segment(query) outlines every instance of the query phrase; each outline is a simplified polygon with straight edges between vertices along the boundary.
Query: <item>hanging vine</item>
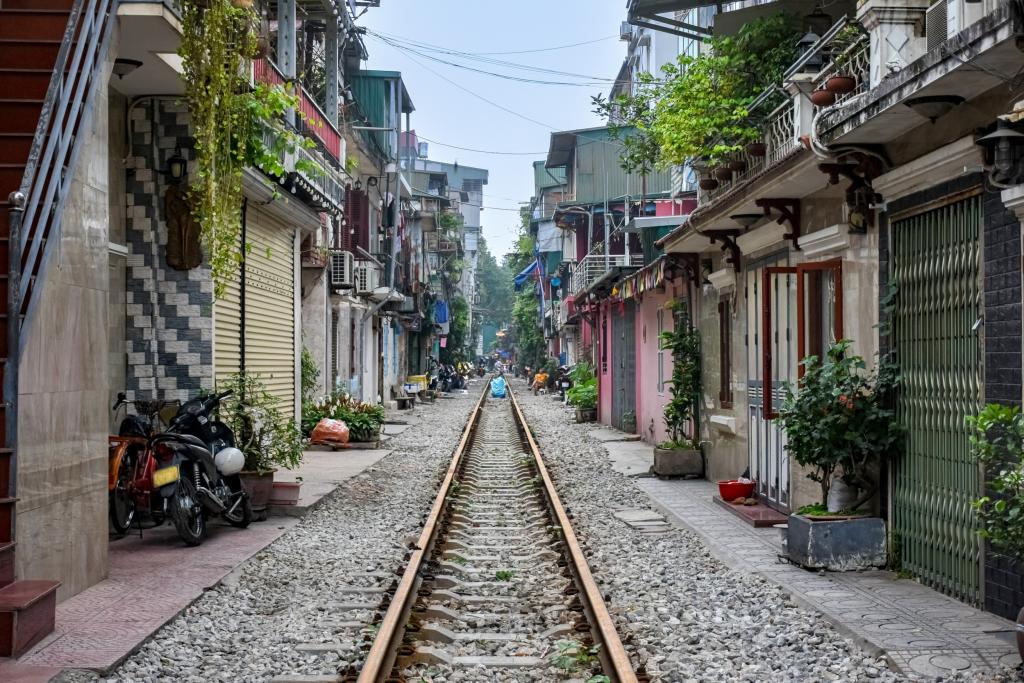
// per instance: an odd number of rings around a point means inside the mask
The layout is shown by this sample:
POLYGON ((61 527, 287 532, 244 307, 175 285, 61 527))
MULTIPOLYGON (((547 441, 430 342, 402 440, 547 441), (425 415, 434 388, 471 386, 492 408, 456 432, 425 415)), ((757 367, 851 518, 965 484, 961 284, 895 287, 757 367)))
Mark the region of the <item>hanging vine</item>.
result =
MULTIPOLYGON (((201 228, 202 240, 214 285, 214 294, 218 299, 237 270, 247 247, 241 244, 241 211, 243 200, 243 174, 246 166, 257 166, 270 176, 282 177, 288 172, 283 161, 299 147, 312 148, 314 143, 289 127, 284 117, 287 111, 297 109, 299 102, 294 85, 256 84, 250 83, 251 63, 259 54, 260 18, 250 2, 235 0, 178 0, 183 32, 179 54, 182 58, 186 100, 191 118, 195 150, 194 172, 190 188, 190 199, 201 228)), ((296 170, 311 172, 317 165, 300 159, 294 163, 296 170)))

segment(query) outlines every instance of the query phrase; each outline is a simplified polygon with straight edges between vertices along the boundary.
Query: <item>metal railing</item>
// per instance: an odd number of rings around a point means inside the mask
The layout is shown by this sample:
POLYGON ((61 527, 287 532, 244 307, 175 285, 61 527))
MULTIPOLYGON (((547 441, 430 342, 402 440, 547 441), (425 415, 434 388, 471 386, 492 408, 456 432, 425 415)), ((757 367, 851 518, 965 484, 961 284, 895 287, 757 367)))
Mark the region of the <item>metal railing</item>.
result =
POLYGON ((65 203, 83 141, 79 134, 91 118, 94 97, 102 90, 99 86, 113 30, 117 0, 75 0, 57 57, 34 136, 20 189, 10 197, 13 208, 9 239, 11 259, 9 321, 18 321, 19 315, 28 312, 30 289, 43 264, 44 249, 50 235, 58 233, 65 203))
POLYGON ((815 89, 820 89, 824 87, 828 80, 834 76, 843 75, 853 77, 856 83, 852 91, 845 93, 837 93, 835 103, 837 105, 869 89, 870 81, 870 42, 868 34, 862 34, 859 39, 838 52, 832 55, 829 61, 813 80, 815 89))
POLYGON ((592 253, 584 257, 574 268, 570 282, 571 293, 576 294, 587 289, 602 276, 614 268, 624 268, 631 267, 640 268, 643 264, 643 254, 631 254, 609 255, 592 253))
MULTIPOLYGON (((303 121, 297 121, 300 131, 320 141, 329 154, 336 160, 344 164, 341 135, 336 126, 329 122, 322 109, 318 106, 305 89, 300 86, 298 90, 299 102, 298 110, 303 114, 303 121)), ((269 58, 264 58, 253 61, 253 77, 255 82, 282 85, 286 85, 286 78, 269 58)))
POLYGON ((333 163, 316 151, 299 147, 296 151, 297 157, 309 163, 296 166, 295 173, 308 184, 309 188, 319 194, 330 207, 340 211, 343 207, 345 199, 344 178, 341 173, 335 168, 333 163))

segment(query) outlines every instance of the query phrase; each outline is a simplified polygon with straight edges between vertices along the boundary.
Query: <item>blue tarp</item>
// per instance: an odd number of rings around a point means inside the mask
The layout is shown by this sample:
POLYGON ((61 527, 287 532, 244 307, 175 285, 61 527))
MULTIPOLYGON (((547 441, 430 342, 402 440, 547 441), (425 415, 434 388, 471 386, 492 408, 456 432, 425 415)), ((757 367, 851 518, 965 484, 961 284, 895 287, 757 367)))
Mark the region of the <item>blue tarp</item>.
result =
POLYGON ((448 322, 448 305, 446 301, 437 301, 435 304, 435 311, 434 322, 439 324, 448 322))
POLYGON ((514 277, 514 287, 517 292, 527 280, 531 278, 534 274, 538 272, 539 264, 536 259, 514 277))
POLYGON ((491 381, 491 394, 492 398, 506 398, 506 384, 504 378, 498 377, 491 381))

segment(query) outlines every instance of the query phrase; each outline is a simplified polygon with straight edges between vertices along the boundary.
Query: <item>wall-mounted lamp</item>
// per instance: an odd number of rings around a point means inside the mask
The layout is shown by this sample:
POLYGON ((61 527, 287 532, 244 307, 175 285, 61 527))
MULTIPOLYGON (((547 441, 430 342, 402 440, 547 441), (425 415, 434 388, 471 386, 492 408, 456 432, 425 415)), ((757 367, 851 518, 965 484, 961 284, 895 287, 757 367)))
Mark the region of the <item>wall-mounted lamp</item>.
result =
POLYGON ((905 101, 904 104, 919 114, 927 118, 933 123, 938 119, 951 111, 965 101, 963 97, 955 95, 935 95, 911 98, 905 101))
POLYGON ((355 191, 361 191, 362 189, 362 182, 359 178, 355 182, 354 187, 355 191))
POLYGON ((1024 148, 1024 134, 1015 129, 1009 122, 999 118, 995 131, 977 139, 976 143, 985 149, 985 163, 989 170, 990 178, 995 181, 1002 184, 1016 184, 1022 175, 1019 169, 1024 148))
POLYGON ((167 168, 163 173, 169 177, 171 182, 177 184, 185 177, 187 170, 187 160, 181 154, 180 148, 176 148, 175 152, 167 161, 167 168))
POLYGON ((143 62, 139 60, 123 58, 117 58, 114 62, 112 73, 118 76, 119 80, 133 72, 143 65, 143 62))
POLYGON ((760 213, 740 214, 730 215, 730 218, 746 230, 750 228, 757 223, 757 222, 765 217, 764 212, 760 213))

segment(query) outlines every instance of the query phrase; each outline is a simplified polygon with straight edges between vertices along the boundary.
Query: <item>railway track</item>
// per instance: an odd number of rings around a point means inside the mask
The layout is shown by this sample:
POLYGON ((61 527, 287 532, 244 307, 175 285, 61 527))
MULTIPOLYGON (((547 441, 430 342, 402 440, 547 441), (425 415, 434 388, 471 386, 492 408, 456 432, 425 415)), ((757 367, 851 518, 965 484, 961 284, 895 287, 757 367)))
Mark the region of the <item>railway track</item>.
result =
POLYGON ((383 592, 387 609, 363 635, 374 639, 360 670, 350 669, 341 681, 363 683, 444 680, 477 681, 565 681, 637 683, 648 678, 636 673, 615 628, 537 447, 515 398, 490 399, 487 385, 469 419, 418 540, 410 545, 398 582, 384 588, 386 580, 379 576, 368 592, 383 592))

